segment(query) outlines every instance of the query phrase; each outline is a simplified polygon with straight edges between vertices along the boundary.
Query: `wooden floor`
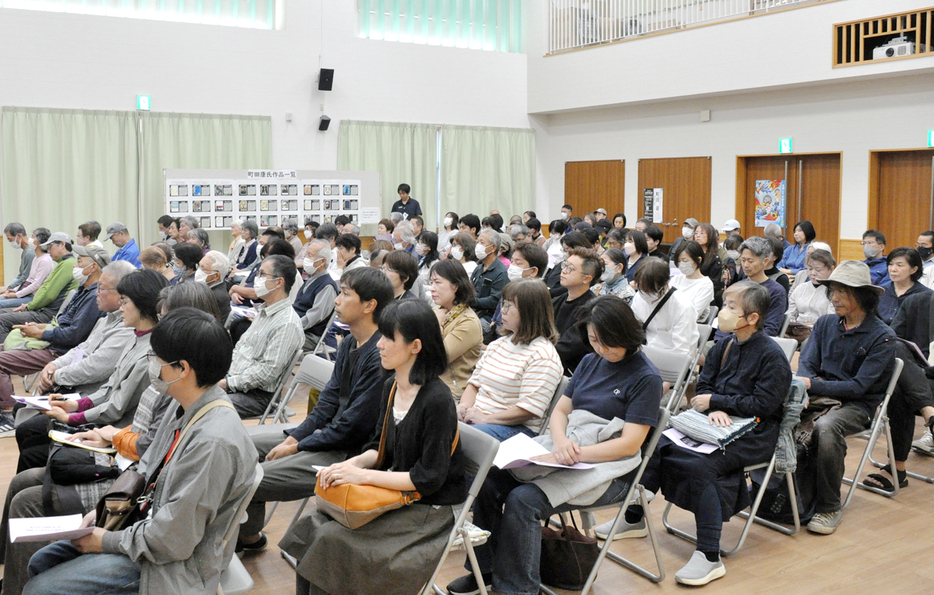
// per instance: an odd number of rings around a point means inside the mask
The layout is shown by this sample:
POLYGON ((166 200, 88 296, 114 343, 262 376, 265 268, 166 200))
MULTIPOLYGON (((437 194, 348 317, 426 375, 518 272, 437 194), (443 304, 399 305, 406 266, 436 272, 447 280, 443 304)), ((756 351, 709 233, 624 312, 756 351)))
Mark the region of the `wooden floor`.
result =
MULTIPOLYGON (((727 574, 707 589, 722 595, 757 593, 782 595, 825 594, 835 589, 846 589, 854 593, 914 594, 930 593, 934 582, 934 486, 912 479, 909 486, 893 500, 858 489, 837 533, 831 536, 815 536, 803 530, 792 538, 759 526, 753 527, 742 550, 725 561, 727 574)), ((676 584, 672 576, 687 561, 693 550, 692 545, 664 531, 661 520, 664 502, 660 497, 650 506, 660 540, 667 577, 661 584, 653 584, 608 561, 604 564, 592 592, 598 595, 633 593, 684 593, 686 588, 676 584)), ((299 504, 282 503, 266 530, 270 544, 266 551, 246 554, 242 561, 256 583, 252 593, 276 595, 294 592, 294 570, 281 558, 277 545, 299 504)), ((17 455, 15 438, 0 438, 0 495, 5 494, 7 486, 15 471, 17 455)), ((613 550, 645 566, 654 561, 647 538, 615 542, 613 550)), ((443 586, 463 573, 464 552, 455 550, 445 563, 438 585, 443 586)), ((910 469, 934 477, 934 458, 922 457, 912 453, 908 463, 910 469)), ((852 437, 847 462, 848 473, 854 471, 866 442, 852 437)), ((724 527, 723 543, 735 543, 742 526, 738 517, 724 527)), ((675 509, 671 518, 680 527, 693 532, 693 517, 688 513, 675 509)), ((297 399, 291 405, 296 411, 295 422, 304 417, 306 406, 297 399)), ((885 456, 882 444, 876 450, 879 461, 885 456)), ((390 588, 385 595, 398 595, 390 588)), ((606 513, 597 520, 609 518, 606 513)))

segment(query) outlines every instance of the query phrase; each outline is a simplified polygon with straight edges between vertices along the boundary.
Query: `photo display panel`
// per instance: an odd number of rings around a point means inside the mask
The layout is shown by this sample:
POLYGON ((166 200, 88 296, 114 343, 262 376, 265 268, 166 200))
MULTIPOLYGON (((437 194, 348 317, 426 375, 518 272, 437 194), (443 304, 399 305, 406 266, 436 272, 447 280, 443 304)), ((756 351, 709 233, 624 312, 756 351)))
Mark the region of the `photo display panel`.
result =
MULTIPOLYGON (((238 176, 226 179, 214 177, 209 179, 183 179, 165 174, 165 212, 174 217, 195 216, 204 229, 226 230, 238 219, 255 221, 261 230, 266 227, 281 226, 291 218, 301 228, 307 218, 322 223, 333 222, 339 215, 346 215, 354 224, 361 225, 364 180, 337 176, 328 178, 309 179, 292 170, 249 170, 235 172, 238 176)), ((378 193, 378 187, 370 191, 378 193)))

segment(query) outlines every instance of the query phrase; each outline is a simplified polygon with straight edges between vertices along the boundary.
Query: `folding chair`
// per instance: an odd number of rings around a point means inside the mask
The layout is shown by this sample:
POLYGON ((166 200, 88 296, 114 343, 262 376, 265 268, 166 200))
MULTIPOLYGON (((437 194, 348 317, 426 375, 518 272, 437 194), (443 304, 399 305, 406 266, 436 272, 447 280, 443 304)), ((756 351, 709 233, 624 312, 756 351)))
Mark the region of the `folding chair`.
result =
POLYGON ((259 421, 260 426, 270 417, 270 413, 274 412, 273 421, 277 423, 288 423, 288 418, 285 414, 285 409, 288 399, 283 398, 285 385, 294 368, 299 362, 303 355, 301 348, 299 348, 288 365, 277 383, 277 387, 259 421))
POLYGON ((459 423, 460 431, 460 447, 467 460, 467 473, 472 474, 474 478, 469 488, 467 498, 457 513, 454 525, 440 559, 422 594, 446 595, 446 592, 434 583, 455 541, 459 536, 462 540, 475 577, 482 595, 487 595, 487 593, 471 540, 464 526, 465 521, 480 490, 499 448, 499 441, 492 437, 464 423, 459 423))
MULTIPOLYGON (((731 549, 727 550, 721 549, 721 554, 725 557, 736 553, 743 545, 751 527, 754 522, 758 523, 787 535, 795 535, 800 529, 800 521, 793 474, 787 471, 785 475, 794 521, 794 528, 792 529, 756 516, 775 467, 777 447, 769 462, 752 465, 743 468, 744 476, 748 477, 750 472, 763 468, 767 469, 758 490, 748 512, 742 511, 737 515, 746 520, 737 544, 731 549)), ((801 403, 807 396, 804 383, 798 379, 794 379, 784 402, 783 425, 790 424, 793 428, 800 420, 800 410, 791 406, 795 403, 801 403)), ((662 518, 664 526, 669 533, 696 544, 696 536, 676 528, 669 523, 668 518, 672 505, 670 501, 666 506, 662 518)))
POLYGON ((672 385, 668 392, 667 408, 670 412, 674 412, 680 404, 687 388, 687 381, 692 368, 697 362, 696 348, 694 352, 681 354, 665 351, 646 345, 642 350, 654 366, 658 369, 663 380, 672 385))
POLYGON ((690 372, 688 377, 685 381, 685 393, 688 386, 695 384, 699 375, 698 367, 700 358, 704 353, 706 348, 707 343, 713 330, 711 324, 697 324, 699 335, 698 342, 690 368, 690 372))
POLYGON ((311 353, 313 355, 323 354, 328 360, 330 355, 327 351, 325 341, 327 334, 336 318, 336 308, 332 313, 319 339, 311 353))
POLYGON ((795 339, 779 337, 771 337, 782 349, 790 364, 798 344, 795 339))
POLYGON ((570 380, 570 378, 563 376, 558 384, 543 418, 542 425, 539 431, 539 435, 543 435, 550 430, 549 429, 550 418, 557 403, 564 394, 570 380))
MULTIPOLYGON (((619 508, 608 535, 614 535, 625 517, 625 512, 631 504, 637 503, 642 506, 649 536, 655 557, 658 570, 656 574, 609 550, 614 541, 611 537, 605 540, 595 563, 580 595, 586 595, 591 589, 603 560, 606 558, 656 583, 664 580, 665 572, 654 526, 648 507, 649 503, 644 487, 639 483, 644 472, 662 434, 668 425, 669 411, 665 406, 660 406, 657 426, 649 435, 643 449, 643 458, 625 498, 616 503, 593 507, 582 507, 573 509, 584 514, 606 509, 619 508), (639 499, 634 500, 637 490, 639 499)), ((542 584, 540 590, 549 595, 556 595, 553 590, 542 584)))
POLYGON ((776 337, 784 337, 788 327, 790 323, 791 318, 790 314, 786 312, 783 318, 783 322, 780 328, 779 333, 776 337))
POLYGON ((899 358, 895 358, 892 374, 882 402, 878 408, 870 428, 870 433, 868 441, 853 479, 844 477, 842 482, 850 485, 842 509, 848 506, 854 494, 854 478, 856 481, 855 486, 890 498, 895 497, 899 492, 893 447, 890 427, 888 421, 887 408, 904 365, 903 361, 899 358), (871 455, 879 436, 884 430, 887 444, 887 452, 889 461, 888 465, 891 476, 894 480, 894 488, 892 492, 887 492, 876 487, 867 485, 858 480, 865 466, 871 455))
POLYGON ((713 320, 716 319, 719 311, 718 307, 714 305, 709 307, 707 317, 701 322, 698 324, 712 325, 713 320))
MULTIPOLYGON (((236 555, 232 555, 227 567, 222 571, 220 579, 219 593, 223 595, 235 595, 249 592, 254 586, 253 580, 236 555)), ((246 509, 259 486, 263 478, 264 473, 261 466, 258 462, 252 486, 239 506, 223 541, 222 550, 226 550, 231 540, 236 540, 241 525, 246 519, 246 509)))

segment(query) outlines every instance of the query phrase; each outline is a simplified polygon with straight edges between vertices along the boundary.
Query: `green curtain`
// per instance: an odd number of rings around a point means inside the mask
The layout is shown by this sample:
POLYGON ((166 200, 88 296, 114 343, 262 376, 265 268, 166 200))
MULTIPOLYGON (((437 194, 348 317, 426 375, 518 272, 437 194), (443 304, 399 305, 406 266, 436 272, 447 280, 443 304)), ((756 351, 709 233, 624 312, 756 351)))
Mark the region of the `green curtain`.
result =
POLYGON ((453 211, 461 215, 473 212, 482 218, 493 209, 498 209, 507 221, 510 216, 535 207, 535 135, 532 129, 444 126, 442 130, 441 165, 441 204, 443 209, 453 211))
MULTIPOLYGON (((2 174, 0 178, 1 211, 4 224, 14 221, 23 223, 28 232, 40 225, 54 231, 63 231, 74 237, 78 225, 88 220, 97 220, 105 227, 114 221, 124 221, 132 230, 138 217, 137 198, 138 178, 136 120, 136 112, 97 111, 4 107, 2 114, 2 174)), ((4 273, 6 281, 12 279, 18 271, 20 252, 4 242, 4 273)))
MULTIPOLYGON (((387 214, 398 197, 397 190, 400 183, 410 184, 412 197, 419 201, 427 227, 432 228, 436 226, 437 154, 437 126, 429 124, 354 121, 343 120, 340 127, 338 144, 338 170, 362 171, 379 171, 381 175, 381 213, 387 214)), ((365 235, 375 232, 375 226, 367 226, 362 230, 365 235)))
MULTIPOLYGON (((156 241, 158 232, 156 220, 166 212, 163 169, 266 169, 272 167, 271 130, 271 117, 255 116, 162 113, 141 113, 140 138, 140 195, 141 199, 140 234, 144 246, 156 241)), ((212 247, 222 248, 225 254, 228 240, 226 232, 212 230, 210 234, 212 247)))

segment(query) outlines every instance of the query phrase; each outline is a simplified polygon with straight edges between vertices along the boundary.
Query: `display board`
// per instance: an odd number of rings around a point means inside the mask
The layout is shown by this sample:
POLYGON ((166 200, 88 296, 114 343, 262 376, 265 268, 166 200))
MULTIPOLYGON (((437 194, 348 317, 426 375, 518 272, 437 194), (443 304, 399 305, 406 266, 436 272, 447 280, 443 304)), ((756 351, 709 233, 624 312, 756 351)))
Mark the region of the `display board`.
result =
POLYGON ((350 171, 254 170, 168 170, 164 171, 165 212, 174 217, 192 216, 197 218, 201 227, 208 230, 228 230, 236 219, 253 220, 259 227, 280 226, 288 219, 295 219, 300 228, 307 218, 321 223, 332 222, 338 215, 347 215, 356 225, 375 225, 379 222, 381 201, 379 172, 350 171))

